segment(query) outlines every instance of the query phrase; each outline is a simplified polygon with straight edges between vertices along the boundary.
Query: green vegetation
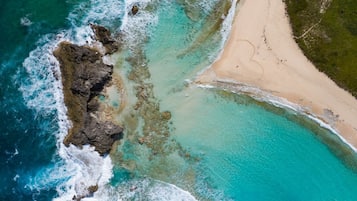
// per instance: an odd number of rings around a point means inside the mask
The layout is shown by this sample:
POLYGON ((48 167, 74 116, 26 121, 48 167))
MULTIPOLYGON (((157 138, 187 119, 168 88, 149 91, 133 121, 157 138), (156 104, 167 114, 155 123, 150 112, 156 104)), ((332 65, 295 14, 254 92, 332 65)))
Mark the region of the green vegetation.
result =
POLYGON ((357 0, 285 0, 287 7, 287 12, 290 18, 291 23, 295 39, 307 58, 311 60, 318 69, 326 74, 340 86, 350 92, 357 99, 357 0))

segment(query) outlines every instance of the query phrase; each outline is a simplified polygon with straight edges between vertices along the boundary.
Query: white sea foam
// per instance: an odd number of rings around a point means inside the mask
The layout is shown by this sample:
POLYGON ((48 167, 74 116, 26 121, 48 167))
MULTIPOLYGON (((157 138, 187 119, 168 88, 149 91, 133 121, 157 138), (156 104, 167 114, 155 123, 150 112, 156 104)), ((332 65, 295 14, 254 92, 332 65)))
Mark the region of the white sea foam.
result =
POLYGON ((62 84, 60 78, 60 74, 59 63, 53 55, 53 51, 60 41, 66 40, 67 35, 64 32, 56 35, 48 34, 38 41, 38 47, 34 50, 30 52, 29 56, 24 60, 23 65, 27 73, 27 79, 19 88, 22 93, 28 107, 36 110, 37 114, 46 116, 55 113, 57 114, 57 120, 59 129, 56 135, 58 139, 63 139, 70 125, 66 115, 66 108, 63 103, 62 84))
POLYGON ((33 24, 32 21, 27 17, 29 16, 24 16, 26 17, 22 17, 20 20, 20 24, 23 26, 31 26, 33 24))
POLYGON ((89 195, 88 187, 98 185, 100 191, 109 181, 112 176, 112 165, 111 161, 110 156, 102 157, 95 151, 93 147, 85 146, 81 149, 71 145, 70 147, 61 147, 59 155, 65 160, 65 164, 62 168, 66 170, 66 174, 71 176, 64 184, 58 186, 57 190, 60 196, 54 200, 60 201, 71 200, 75 194, 77 196, 85 196, 89 195))
POLYGON ((353 151, 357 153, 357 148, 356 148, 343 137, 339 134, 337 130, 336 130, 330 125, 326 123, 319 118, 311 114, 307 114, 308 117, 312 120, 318 123, 320 126, 329 130, 337 136, 342 142, 350 147, 353 151))
POLYGON ((234 18, 237 7, 237 0, 231 0, 231 5, 232 3, 231 9, 230 7, 229 11, 222 24, 222 27, 220 31, 222 38, 221 47, 222 49, 224 45, 228 38, 232 28, 232 25, 234 18))
POLYGON ((150 4, 154 4, 157 2, 154 0, 143 0, 139 1, 129 0, 125 0, 125 9, 121 27, 119 28, 121 32, 123 32, 128 45, 131 48, 135 47, 147 40, 150 35, 149 27, 157 24, 158 20, 157 15, 147 8, 150 4), (135 15, 130 14, 131 9, 133 5, 138 5, 139 9, 138 13, 135 15))
POLYGON ((133 200, 138 201, 142 200, 155 201, 196 201, 195 197, 188 192, 172 184, 167 183, 160 181, 147 178, 142 179, 134 179, 123 183, 116 187, 108 187, 99 191, 95 193, 93 197, 89 198, 83 198, 84 201, 109 200, 119 200, 117 201, 126 200, 133 200))
POLYGON ((113 0, 90 0, 80 4, 69 14, 68 19, 72 25, 72 27, 80 27, 88 25, 90 23, 99 23, 104 26, 111 27, 115 25, 115 22, 120 22, 123 15, 124 10, 124 6, 123 1, 113 0))
POLYGON ((17 174, 13 177, 13 181, 15 181, 15 182, 21 177, 17 174))
POLYGON ((92 31, 88 25, 90 23, 97 23, 115 30, 118 32, 123 32, 128 45, 134 47, 146 40, 149 34, 148 27, 157 23, 157 16, 146 8, 147 6, 156 2, 155 0, 143 0, 139 1, 129 0, 125 0, 124 2, 115 0, 106 0, 102 1, 98 0, 92 0, 87 2, 84 2, 76 7, 73 12, 71 12, 68 18, 72 25, 73 31, 74 41, 78 44, 82 45, 86 44, 90 44, 93 42, 92 31), (131 15, 130 12, 133 5, 139 5, 139 12, 135 15, 131 15))
POLYGON ((328 130, 332 133, 336 135, 340 140, 355 152, 357 153, 357 149, 351 144, 341 135, 339 133, 334 127, 329 124, 324 122, 321 117, 319 117, 311 113, 309 109, 301 107, 301 106, 290 102, 287 100, 283 98, 277 97, 270 95, 269 98, 264 98, 266 99, 261 98, 261 100, 269 103, 275 106, 286 109, 289 109, 296 112, 301 115, 303 115, 307 117, 311 120, 317 123, 319 126, 328 130))
MULTIPOLYGON (((103 158, 95 151, 93 147, 85 146, 81 149, 74 146, 67 147, 61 146, 59 155, 63 158, 63 162, 58 163, 53 167, 45 167, 41 170, 39 170, 35 176, 29 178, 25 187, 31 191, 41 190, 55 187, 60 197, 53 199, 57 201, 64 201, 71 200, 75 196, 85 196, 89 195, 88 187, 98 185, 99 189, 103 189, 104 187, 109 181, 112 176, 112 164, 110 159, 108 156, 103 158)), ((13 179, 18 179, 18 176, 13 179)))
MULTIPOLYGON (((57 148, 60 152, 66 149, 62 142, 70 125, 66 115, 67 111, 63 101, 62 85, 61 80, 61 73, 59 67, 59 63, 53 55, 53 52, 59 43, 64 40, 68 40, 68 34, 64 32, 56 35, 50 34, 46 35, 38 41, 38 46, 35 50, 31 51, 28 58, 22 63, 27 73, 27 80, 21 85, 20 89, 26 102, 28 107, 36 110, 38 115, 48 116, 50 114, 56 114, 55 122, 58 124, 58 129, 55 133, 57 140, 57 148)), ((31 190, 31 191, 45 189, 51 186, 53 187, 69 178, 73 173, 74 169, 68 167, 70 162, 60 154, 65 163, 60 162, 54 165, 54 167, 46 167, 38 172, 34 177, 29 178, 25 187, 31 190)))
MULTIPOLYGON (((220 59, 223 52, 223 49, 228 39, 232 28, 232 24, 234 19, 235 13, 237 9, 237 0, 231 0, 232 4, 231 8, 230 8, 228 13, 226 17, 225 17, 220 30, 221 37, 222 39, 219 46, 219 50, 218 56, 215 51, 214 54, 209 55, 209 59, 212 61, 216 61, 220 59)), ((208 67, 204 69, 206 69, 210 67, 209 65, 208 67)))
POLYGON ((20 88, 26 101, 28 107, 35 109, 39 112, 51 112, 55 107, 56 100, 53 93, 55 87, 59 92, 59 87, 54 75, 58 72, 55 71, 58 70, 58 62, 52 54, 56 43, 56 41, 51 42, 50 35, 46 35, 40 42, 44 41, 49 42, 43 46, 39 46, 34 50, 30 52, 29 57, 24 60, 23 66, 26 70, 28 74, 28 78, 25 84, 23 84, 20 88))

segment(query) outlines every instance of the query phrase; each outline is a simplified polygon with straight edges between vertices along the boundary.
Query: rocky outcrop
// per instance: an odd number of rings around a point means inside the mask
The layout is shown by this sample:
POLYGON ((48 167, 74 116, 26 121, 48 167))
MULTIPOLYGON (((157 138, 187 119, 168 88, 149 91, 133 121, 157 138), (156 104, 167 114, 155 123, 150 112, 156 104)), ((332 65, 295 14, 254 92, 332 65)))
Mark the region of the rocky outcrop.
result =
POLYGON ((133 5, 131 9, 131 13, 132 15, 136 15, 138 13, 139 9, 138 5, 133 5))
MULTIPOLYGON (((67 146, 71 144, 78 146, 89 144, 95 147, 96 151, 103 155, 109 152, 114 142, 122 137, 123 128, 117 125, 112 122, 100 120, 99 116, 100 112, 98 99, 97 97, 112 78, 113 66, 104 64, 102 60, 102 55, 95 49, 84 46, 80 46, 63 41, 53 53, 60 63, 60 67, 62 75, 62 79, 65 104, 68 110, 67 114, 73 125, 64 140, 64 144, 67 146)), ((110 32, 103 31, 95 36, 108 44, 115 40, 110 39, 110 32)), ((97 30, 105 30, 104 29, 97 26, 97 30)))
POLYGON ((111 54, 119 50, 120 49, 122 44, 121 41, 116 40, 111 37, 111 33, 107 28, 93 24, 90 24, 91 27, 95 35, 96 40, 102 43, 106 50, 106 54, 111 54))
POLYGON ((92 185, 94 186, 90 186, 86 189, 88 190, 87 194, 81 195, 74 195, 72 198, 72 200, 76 201, 80 201, 84 198, 88 197, 92 197, 93 195, 98 189, 99 188, 98 185, 92 185))

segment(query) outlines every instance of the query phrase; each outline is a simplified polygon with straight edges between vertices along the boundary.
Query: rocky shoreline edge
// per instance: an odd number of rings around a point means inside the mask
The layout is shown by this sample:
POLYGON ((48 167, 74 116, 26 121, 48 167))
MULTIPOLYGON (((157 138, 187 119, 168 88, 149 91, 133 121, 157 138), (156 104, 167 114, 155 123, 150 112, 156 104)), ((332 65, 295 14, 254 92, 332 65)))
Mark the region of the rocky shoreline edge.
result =
MULTIPOLYGON (((99 96, 108 87, 112 84, 113 65, 105 64, 103 60, 104 56, 118 51, 121 47, 121 41, 113 38, 109 30, 102 26, 91 24, 94 35, 96 41, 101 43, 100 47, 81 46, 65 41, 60 43, 53 53, 57 60, 59 61, 62 81, 65 107, 67 107, 67 115, 72 124, 71 128, 69 128, 68 133, 63 142, 67 146, 74 145, 80 148, 84 145, 89 145, 95 147, 95 150, 102 156, 109 154, 115 142, 123 138, 123 128, 113 121, 103 116, 106 116, 103 105, 100 103, 99 96)), ((98 190, 98 185, 89 186, 85 195, 75 195, 72 200, 80 200, 91 195, 98 190)))
POLYGON ((91 24, 91 28, 95 34, 95 39, 103 45, 104 49, 104 53, 95 47, 81 46, 64 41, 59 44, 57 49, 53 53, 59 62, 61 71, 64 97, 64 102, 67 108, 67 114, 69 119, 72 123, 72 127, 69 129, 68 133, 63 142, 67 147, 71 144, 80 147, 88 144, 95 147, 95 150, 102 156, 109 153, 114 142, 123 137, 123 128, 115 123, 100 118, 101 109, 98 97, 105 87, 109 85, 112 79, 113 65, 108 65, 103 62, 103 56, 107 54, 111 54, 117 51, 120 47, 121 43, 113 38, 109 30, 101 26, 91 24))

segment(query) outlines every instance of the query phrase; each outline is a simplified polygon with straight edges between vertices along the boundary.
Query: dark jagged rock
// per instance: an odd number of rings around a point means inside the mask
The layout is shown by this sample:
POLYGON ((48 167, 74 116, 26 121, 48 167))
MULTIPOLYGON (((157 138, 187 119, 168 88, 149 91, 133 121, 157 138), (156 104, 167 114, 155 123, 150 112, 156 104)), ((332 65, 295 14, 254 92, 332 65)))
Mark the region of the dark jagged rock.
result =
POLYGON ((96 113, 98 112, 99 104, 95 97, 100 94, 104 87, 112 80, 113 66, 104 64, 102 60, 102 56, 97 50, 87 47, 80 46, 68 43, 69 42, 62 42, 54 52, 55 57, 59 60, 62 77, 64 96, 64 101, 68 110, 68 118, 72 121, 73 125, 68 134, 64 140, 64 144, 67 146, 70 144, 81 146, 87 144, 94 146, 96 151, 97 151, 102 155, 108 153, 111 149, 112 144, 117 140, 121 138, 123 129, 111 122, 105 121, 100 121, 96 113))
POLYGON ((97 152, 98 151, 102 155, 109 152, 111 148, 113 143, 117 140, 121 139, 123 137, 122 134, 123 129, 120 127, 111 122, 107 121, 103 122, 98 121, 96 118, 90 116, 86 118, 85 127, 82 131, 84 133, 81 135, 85 136, 88 141, 87 143, 91 144, 91 145, 95 146, 97 152))
POLYGON ((98 25, 92 24, 90 26, 95 34, 96 40, 97 40, 102 43, 106 50, 106 54, 111 54, 119 50, 121 46, 121 42, 115 39, 111 36, 111 32, 106 28, 98 25))
POLYGON ((136 15, 138 12, 139 11, 139 7, 137 5, 133 5, 131 9, 131 13, 132 15, 136 15))
POLYGON ((80 201, 84 198, 88 197, 92 197, 95 192, 98 191, 98 187, 99 188, 97 184, 95 185, 89 186, 87 189, 88 193, 87 191, 87 194, 83 195, 75 195, 71 198, 73 199, 71 200, 80 201))
POLYGON ((98 185, 95 185, 88 187, 88 190, 90 194, 91 194, 95 193, 98 189, 98 185))

